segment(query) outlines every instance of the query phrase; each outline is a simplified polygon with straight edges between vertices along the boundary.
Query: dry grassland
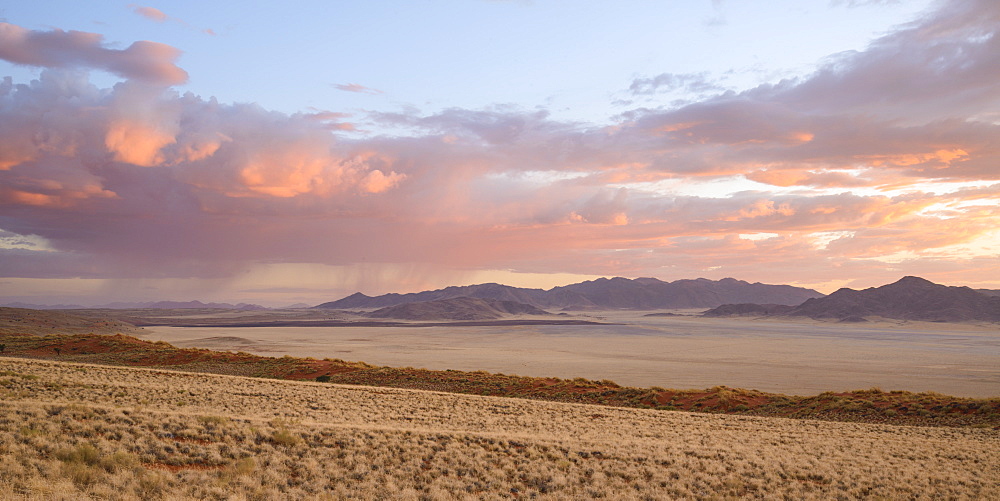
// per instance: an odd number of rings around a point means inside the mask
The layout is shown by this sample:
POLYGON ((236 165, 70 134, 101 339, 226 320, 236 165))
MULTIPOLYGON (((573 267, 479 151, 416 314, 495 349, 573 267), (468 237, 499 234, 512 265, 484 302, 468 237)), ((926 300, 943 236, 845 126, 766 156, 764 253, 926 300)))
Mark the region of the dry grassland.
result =
POLYGON ((913 427, 668 412, 395 389, 322 384, 6 358, 0 359, 0 499, 512 499, 517 498, 608 499, 1000 499, 1000 431, 986 428, 913 427))

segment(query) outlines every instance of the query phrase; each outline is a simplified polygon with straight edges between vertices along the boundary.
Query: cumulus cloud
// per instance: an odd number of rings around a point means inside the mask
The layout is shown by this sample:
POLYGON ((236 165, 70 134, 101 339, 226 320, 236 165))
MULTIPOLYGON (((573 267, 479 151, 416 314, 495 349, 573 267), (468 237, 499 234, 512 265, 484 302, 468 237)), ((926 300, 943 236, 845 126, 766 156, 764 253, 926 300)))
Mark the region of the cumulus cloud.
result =
MULTIPOLYGON (((326 111, 290 115, 178 93, 133 76, 110 89, 95 88, 83 72, 47 70, 32 84, 0 84, 0 235, 13 241, 32 234, 48 243, 45 252, 25 247, 0 249, 0 274, 8 276, 130 276, 213 277, 231 276, 250 263, 418 263, 424 269, 486 269, 608 275, 721 278, 728 275, 754 280, 796 282, 809 275, 816 284, 859 275, 891 279, 924 263, 944 276, 1000 276, 987 251, 955 257, 955 246, 981 246, 1000 223, 995 207, 1000 197, 1000 125, 982 117, 1000 111, 999 9, 994 2, 955 1, 882 37, 862 51, 833 55, 807 77, 716 95, 682 106, 631 110, 610 125, 556 121, 544 110, 499 106, 476 110, 454 108, 426 114, 413 109, 364 115, 366 127, 407 131, 399 135, 337 135, 354 127, 345 113, 326 111)), ((0 57, 23 64, 108 69, 106 61, 77 55, 83 46, 103 50, 99 35, 32 31, 0 57), (59 41, 57 57, 40 48, 48 38, 59 41)), ((631 93, 652 95, 679 86, 701 85, 700 77, 667 74, 634 81, 631 93)), ((367 93, 368 87, 343 83, 341 90, 367 93)))
MULTIPOLYGON (((321 123, 306 116, 275 113, 250 104, 226 105, 130 80, 110 89, 97 89, 83 74, 46 70, 31 84, 4 85, 0 100, 0 228, 22 235, 34 233, 48 239, 59 251, 121 257, 140 251, 151 261, 176 259, 179 269, 192 270, 191 260, 222 261, 227 247, 245 237, 251 221, 298 213, 307 219, 347 211, 355 198, 387 194, 407 178, 394 170, 392 158, 339 143, 321 123)), ((250 248, 270 248, 268 241, 250 248)), ((248 250, 247 257, 263 257, 248 250)))
POLYGON ((46 31, 28 30, 10 23, 0 23, 0 58, 14 64, 55 68, 87 68, 100 69, 126 78, 164 85, 174 85, 187 82, 188 74, 173 63, 180 55, 180 51, 168 45, 147 41, 135 41, 128 48, 121 50, 104 47, 103 35, 93 33, 56 30, 46 31))

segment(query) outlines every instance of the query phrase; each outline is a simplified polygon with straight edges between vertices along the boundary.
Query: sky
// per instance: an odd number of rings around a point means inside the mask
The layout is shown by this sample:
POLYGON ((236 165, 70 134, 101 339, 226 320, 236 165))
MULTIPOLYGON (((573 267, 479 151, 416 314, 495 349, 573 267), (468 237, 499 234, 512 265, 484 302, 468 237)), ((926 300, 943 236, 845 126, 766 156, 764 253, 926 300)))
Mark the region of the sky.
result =
POLYGON ((51 2, 8 2, 0 17, 0 302, 95 305, 115 301, 198 300, 280 305, 327 302, 360 291, 370 295, 490 282, 545 288, 601 277, 724 278, 812 287, 822 292, 882 285, 912 274, 945 284, 1000 290, 1000 2, 989 0, 730 0, 508 1, 488 0, 236 2, 51 2))

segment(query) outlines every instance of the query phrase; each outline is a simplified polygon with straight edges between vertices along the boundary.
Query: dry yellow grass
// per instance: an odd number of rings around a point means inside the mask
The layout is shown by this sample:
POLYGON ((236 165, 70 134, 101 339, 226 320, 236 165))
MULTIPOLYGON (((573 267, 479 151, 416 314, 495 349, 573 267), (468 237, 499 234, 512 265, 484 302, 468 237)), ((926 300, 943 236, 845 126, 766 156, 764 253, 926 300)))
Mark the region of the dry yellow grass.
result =
POLYGON ((1000 499, 1000 432, 994 429, 909 427, 638 410, 384 388, 360 387, 0 358, 0 499, 505 499, 531 497, 562 499, 740 499, 1000 499))

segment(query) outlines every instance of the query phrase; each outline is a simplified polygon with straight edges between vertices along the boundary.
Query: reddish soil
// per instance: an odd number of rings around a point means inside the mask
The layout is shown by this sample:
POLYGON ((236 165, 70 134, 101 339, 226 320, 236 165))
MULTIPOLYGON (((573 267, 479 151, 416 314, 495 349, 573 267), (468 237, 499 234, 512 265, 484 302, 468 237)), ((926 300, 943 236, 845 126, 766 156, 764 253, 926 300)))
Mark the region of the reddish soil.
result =
POLYGON ((189 471, 193 470, 198 471, 216 471, 224 469, 223 465, 188 464, 180 465, 176 465, 161 463, 147 463, 142 465, 149 470, 161 470, 173 472, 185 471, 189 471))
POLYGON ((982 399, 958 398, 934 393, 886 392, 877 389, 825 393, 807 398, 718 386, 703 390, 622 387, 611 381, 592 381, 584 379, 536 378, 491 373, 382 367, 342 360, 259 356, 246 353, 218 352, 205 349, 182 349, 163 342, 149 342, 128 336, 84 334, 60 336, 0 335, 0 344, 4 345, 3 356, 11 356, 115 365, 138 366, 272 378, 327 381, 333 383, 406 388, 617 406, 718 413, 935 426, 972 426, 1000 428, 1000 398, 982 399))

